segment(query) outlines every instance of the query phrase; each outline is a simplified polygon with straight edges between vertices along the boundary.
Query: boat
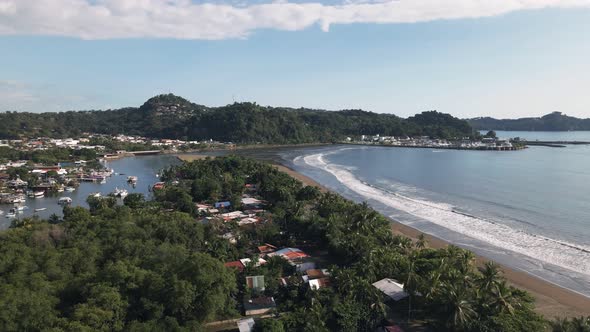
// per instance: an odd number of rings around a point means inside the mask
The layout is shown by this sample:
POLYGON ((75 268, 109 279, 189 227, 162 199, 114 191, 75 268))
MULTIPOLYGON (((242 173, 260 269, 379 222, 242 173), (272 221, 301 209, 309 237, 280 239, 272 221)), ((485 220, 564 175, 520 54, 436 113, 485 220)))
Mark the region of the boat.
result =
POLYGON ((15 209, 17 213, 19 213, 29 208, 26 206, 15 206, 14 209, 15 209))
POLYGON ((6 216, 6 218, 12 218, 16 217, 17 213, 17 210, 13 208, 11 209, 10 209, 6 216))
POLYGON ((97 198, 101 197, 101 193, 99 192, 96 192, 92 193, 88 196, 97 198))
POLYGON ((22 203, 26 202, 26 201, 25 197, 21 195, 22 196, 18 196, 13 199, 12 200, 11 202, 15 204, 22 203))
POLYGON ((72 192, 76 190, 76 188, 74 187, 67 187, 66 186, 65 191, 70 192, 72 192))
POLYGON ((138 179, 138 177, 136 176, 128 176, 127 181, 129 183, 136 183, 138 179))
POLYGON ((2 210, 0 210, 0 215, 4 213, 4 211, 2 210))
POLYGON ((28 196, 32 198, 40 198, 44 197, 45 193, 44 191, 36 191, 32 192, 32 191, 28 193, 28 196))
POLYGON ((46 208, 37 208, 33 210, 36 212, 38 212, 46 210, 46 208))
POLYGON ((120 189, 117 187, 116 187, 114 192, 110 194, 113 196, 123 198, 127 196, 128 195, 128 191, 124 189, 120 189))
POLYGON ((62 197, 58 200, 58 204, 63 205, 67 205, 72 203, 72 199, 69 197, 62 197))

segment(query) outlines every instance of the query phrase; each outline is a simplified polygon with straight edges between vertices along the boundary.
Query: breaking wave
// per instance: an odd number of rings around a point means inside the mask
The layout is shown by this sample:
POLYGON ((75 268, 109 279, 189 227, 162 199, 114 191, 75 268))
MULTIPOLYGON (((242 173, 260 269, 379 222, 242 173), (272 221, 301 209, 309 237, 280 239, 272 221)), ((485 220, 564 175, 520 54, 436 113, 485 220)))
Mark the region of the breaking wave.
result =
POLYGON ((490 220, 459 211, 451 205, 443 203, 428 201, 403 195, 380 188, 364 182, 360 180, 348 170, 341 166, 327 163, 324 159, 325 153, 306 155, 303 159, 307 165, 324 170, 335 176, 337 180, 349 189, 367 199, 374 200, 394 209, 411 215, 431 223, 438 225, 476 240, 532 258, 541 262, 547 263, 590 276, 590 247, 553 239, 521 230, 490 220))

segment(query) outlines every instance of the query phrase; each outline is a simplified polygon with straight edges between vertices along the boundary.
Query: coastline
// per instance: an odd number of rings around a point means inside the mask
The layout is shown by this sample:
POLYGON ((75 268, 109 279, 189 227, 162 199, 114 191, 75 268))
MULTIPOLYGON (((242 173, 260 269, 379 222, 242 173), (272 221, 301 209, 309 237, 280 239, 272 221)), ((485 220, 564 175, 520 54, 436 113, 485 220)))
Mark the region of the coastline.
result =
MULTIPOLYGON (((514 286, 527 291, 535 298, 535 311, 548 319, 552 319, 556 317, 573 317, 585 315, 590 315, 590 298, 564 288, 557 285, 534 276, 525 271, 513 269, 500 264, 504 276, 509 283, 514 286)), ((330 190, 316 181, 275 160, 272 164, 278 169, 307 185, 319 187, 322 192, 329 192, 330 190)), ((391 219, 391 229, 393 233, 403 235, 415 240, 423 232, 391 219)), ((429 234, 424 233, 430 247, 435 248, 441 248, 453 244, 429 234)), ((211 156, 190 154, 192 155, 178 155, 179 160, 188 161, 203 159, 211 156)), ((476 255, 476 262, 479 267, 490 260, 482 256, 476 255)))

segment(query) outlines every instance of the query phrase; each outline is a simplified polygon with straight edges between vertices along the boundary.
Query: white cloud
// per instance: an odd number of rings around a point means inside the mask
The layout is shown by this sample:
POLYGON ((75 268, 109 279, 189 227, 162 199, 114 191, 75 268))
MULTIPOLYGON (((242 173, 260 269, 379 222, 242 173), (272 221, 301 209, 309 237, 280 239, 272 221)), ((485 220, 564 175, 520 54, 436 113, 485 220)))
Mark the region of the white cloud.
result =
POLYGON ((87 39, 138 38, 212 39, 243 38, 258 29, 301 30, 317 24, 326 32, 332 24, 371 23, 408 23, 447 19, 472 18, 492 16, 520 10, 547 8, 561 8, 590 7, 590 0, 360 0, 344 0, 339 4, 324 4, 317 2, 289 2, 284 0, 246 5, 230 1, 225 3, 196 3, 190 0, 0 0, 0 35, 49 35, 66 36, 87 39))

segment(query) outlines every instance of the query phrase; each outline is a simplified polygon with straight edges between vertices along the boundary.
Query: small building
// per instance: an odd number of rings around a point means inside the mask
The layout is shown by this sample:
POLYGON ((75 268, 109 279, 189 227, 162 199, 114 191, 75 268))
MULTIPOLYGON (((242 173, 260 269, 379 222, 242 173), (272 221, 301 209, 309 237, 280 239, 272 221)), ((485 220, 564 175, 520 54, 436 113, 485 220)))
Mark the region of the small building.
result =
POLYGON ((265 243, 264 245, 257 247, 258 251, 263 255, 271 253, 275 251, 276 251, 277 248, 271 244, 265 243))
POLYGON ((255 322, 253 318, 249 318, 245 319, 242 319, 237 322, 239 332, 252 332, 255 325, 255 322))
POLYGON ((371 284, 385 294, 389 298, 394 301, 399 301, 409 296, 404 290, 404 285, 399 283, 392 279, 386 278, 383 279, 371 284))
POLYGON ((228 262, 224 263, 224 266, 229 268, 233 268, 241 272, 243 271, 245 267, 243 263, 240 261, 231 261, 233 262, 228 262))
POLYGON ((330 286, 330 281, 329 277, 325 277, 323 278, 316 279, 312 280, 309 280, 308 284, 309 282, 310 289, 315 290, 317 290, 321 288, 328 287, 330 286))
POLYGON ((259 315, 267 313, 277 307, 273 297, 259 297, 248 300, 243 302, 244 307, 245 315, 249 316, 252 315, 259 315))
POLYGON ((217 208, 226 208, 231 206, 231 203, 228 201, 221 201, 223 202, 218 202, 214 203, 214 207, 217 208))
POLYGON ((265 290, 265 282, 264 275, 261 275, 257 276, 247 276, 246 279, 246 284, 247 288, 252 289, 256 291, 260 291, 261 292, 265 290))

